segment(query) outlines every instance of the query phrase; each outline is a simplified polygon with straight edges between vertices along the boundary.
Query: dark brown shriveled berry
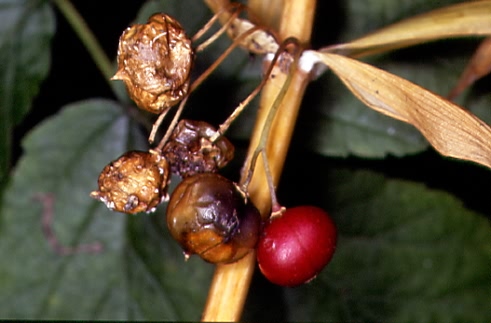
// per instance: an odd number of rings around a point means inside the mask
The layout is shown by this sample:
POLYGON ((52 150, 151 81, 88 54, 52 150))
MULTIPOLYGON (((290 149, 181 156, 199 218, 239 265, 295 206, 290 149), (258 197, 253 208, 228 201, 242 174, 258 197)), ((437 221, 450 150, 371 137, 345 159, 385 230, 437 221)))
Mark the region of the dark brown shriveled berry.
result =
POLYGON ((186 177, 205 172, 215 172, 220 168, 225 166, 234 157, 234 147, 230 141, 221 135, 214 143, 210 140, 216 133, 216 129, 208 123, 201 121, 197 121, 182 119, 175 128, 169 140, 163 148, 162 153, 170 163, 172 172, 181 176, 186 177))

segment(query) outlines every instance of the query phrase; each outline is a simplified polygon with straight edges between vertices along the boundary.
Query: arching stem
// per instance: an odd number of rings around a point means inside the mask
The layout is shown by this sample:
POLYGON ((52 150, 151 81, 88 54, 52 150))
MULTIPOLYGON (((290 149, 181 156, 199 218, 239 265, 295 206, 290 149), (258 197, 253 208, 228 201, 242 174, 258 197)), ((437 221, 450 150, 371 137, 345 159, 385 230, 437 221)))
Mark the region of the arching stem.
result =
MULTIPOLYGON (((245 108, 257 95, 264 86, 271 75, 273 68, 276 64, 279 58, 283 53, 286 47, 292 43, 298 45, 295 39, 288 39, 284 42, 283 42, 278 50, 275 54, 265 74, 260 83, 236 108, 228 118, 220 125, 219 129, 215 135, 211 139, 211 141, 215 141, 222 135, 225 133, 232 123, 240 114, 245 108)), ((269 127, 277 110, 279 104, 283 98, 287 88, 291 80, 289 77, 286 82, 283 86, 284 90, 278 99, 276 99, 273 107, 270 112, 270 118, 269 116, 267 127, 269 127)))
POLYGON ((233 22, 235 18, 237 18, 240 13, 244 7, 237 3, 230 6, 230 8, 224 8, 219 12, 214 15, 197 33, 193 36, 192 41, 194 43, 206 33, 225 11, 229 12, 233 10, 235 11, 229 15, 230 16, 225 24, 222 25, 222 27, 205 41, 196 47, 195 51, 198 52, 202 51, 217 39, 225 32, 229 29, 233 22))
POLYGON ((182 113, 189 96, 186 96, 181 102, 171 122, 164 136, 159 143, 155 150, 160 151, 161 151, 165 144, 168 140, 172 134, 173 130, 177 124, 182 113))

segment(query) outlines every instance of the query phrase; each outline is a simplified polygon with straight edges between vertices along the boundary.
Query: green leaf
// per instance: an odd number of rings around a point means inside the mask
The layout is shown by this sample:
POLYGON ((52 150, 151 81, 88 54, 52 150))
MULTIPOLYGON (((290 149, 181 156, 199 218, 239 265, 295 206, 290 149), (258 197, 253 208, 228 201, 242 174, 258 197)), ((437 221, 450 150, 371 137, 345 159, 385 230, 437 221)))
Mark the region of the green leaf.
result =
POLYGON ((367 171, 353 172, 335 168, 324 178, 319 178, 321 184, 325 182, 329 188, 325 193, 325 209, 329 210, 337 225, 339 234, 337 250, 332 261, 324 271, 311 283, 298 288, 286 290, 286 298, 289 309, 289 321, 428 322, 486 322, 491 320, 491 308, 488 303, 491 298, 491 277, 488 272, 491 267, 491 228, 489 220, 464 208, 461 202, 447 193, 431 190, 420 184, 396 180, 387 180, 382 176, 367 171))
POLYGON ((185 263, 180 249, 163 227, 161 210, 154 216, 131 217, 109 211, 104 204, 89 197, 89 192, 97 188, 97 178, 103 167, 132 147, 145 148, 145 142, 137 128, 123 112, 122 107, 111 101, 93 99, 73 104, 64 108, 60 114, 44 122, 27 136, 23 142, 25 152, 3 197, 1 210, 0 253, 5 256, 0 261, 0 317, 21 319, 110 320, 197 320, 204 302, 208 283, 211 268, 198 259, 185 263), (98 253, 79 253, 62 256, 53 250, 42 229, 42 219, 50 213, 34 198, 40 194, 52 194, 54 201, 52 228, 61 244, 74 247, 81 244, 101 243, 104 249, 98 253))
POLYGON ((48 74, 50 63, 50 42, 55 30, 54 14, 47 1, 31 0, 0 0, 0 61, 0 65, 0 182, 4 180, 10 165, 11 144, 13 127, 18 124, 30 109, 32 100, 38 93, 40 84, 48 74))
POLYGON ((412 126, 370 110, 346 89, 343 84, 332 75, 327 75, 316 82, 320 84, 313 84, 314 90, 311 97, 305 99, 313 104, 308 107, 313 109, 308 119, 309 127, 302 127, 308 130, 306 142, 311 149, 324 155, 345 157, 352 155, 364 157, 377 158, 385 157, 388 153, 398 156, 402 156, 419 152, 425 149, 428 145, 423 136, 412 126))

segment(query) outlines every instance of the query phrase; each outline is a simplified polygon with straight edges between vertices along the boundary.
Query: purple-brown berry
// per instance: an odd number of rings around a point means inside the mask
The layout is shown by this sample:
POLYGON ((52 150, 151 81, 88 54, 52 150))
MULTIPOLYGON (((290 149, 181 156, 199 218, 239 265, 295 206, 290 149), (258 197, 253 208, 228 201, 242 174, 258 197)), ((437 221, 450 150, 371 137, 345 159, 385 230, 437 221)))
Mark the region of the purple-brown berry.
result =
POLYGON ((169 140, 163 148, 162 153, 171 165, 171 171, 183 177, 191 176, 198 173, 215 172, 220 168, 224 167, 234 157, 234 147, 228 139, 222 136, 213 142, 212 138, 217 132, 215 128, 206 122, 202 121, 197 121, 182 119, 175 128, 169 140))

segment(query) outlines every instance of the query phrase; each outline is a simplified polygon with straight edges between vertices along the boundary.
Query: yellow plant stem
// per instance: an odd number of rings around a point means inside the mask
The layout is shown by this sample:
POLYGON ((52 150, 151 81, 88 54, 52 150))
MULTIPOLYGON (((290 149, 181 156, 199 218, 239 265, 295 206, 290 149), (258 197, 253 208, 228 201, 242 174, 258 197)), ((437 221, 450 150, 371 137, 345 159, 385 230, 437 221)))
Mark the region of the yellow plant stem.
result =
POLYGON ((257 19, 261 25, 269 29, 275 30, 279 30, 280 23, 282 10, 284 4, 284 0, 270 0, 266 1, 262 0, 248 0, 248 11, 251 15, 251 18, 257 19))
MULTIPOLYGON (((279 180, 290 142, 302 97, 309 80, 308 74, 297 69, 292 78, 290 86, 276 114, 267 140, 265 150, 274 184, 277 185, 279 180)), ((271 195, 268 187, 265 170, 263 166, 262 155, 259 155, 254 174, 248 188, 251 200, 257 206, 264 218, 268 218, 271 205, 271 195)), ((269 81, 263 90, 261 98, 261 103, 265 102, 270 105, 262 105, 256 123, 254 134, 260 133, 264 126, 266 118, 265 113, 276 97, 280 89, 286 78, 286 74, 275 74, 275 79, 269 81)), ((259 143, 259 136, 253 134, 248 154, 248 161, 259 143)), ((273 74, 279 71, 273 70, 273 74)))
MULTIPOLYGON (((202 317, 202 321, 238 321, 241 315, 255 266, 255 253, 251 252, 244 258, 234 263, 217 265, 209 292, 207 302, 202 317)), ((266 144, 266 151, 273 181, 277 185, 284 163, 302 99, 309 80, 309 74, 297 68, 287 92, 275 116, 266 144)), ((291 36, 296 38, 303 44, 309 44, 316 2, 312 0, 285 0, 280 28, 280 36, 285 39, 291 36)), ((253 134, 250 143, 247 160, 251 160, 261 135, 270 108, 273 104, 286 79, 287 75, 275 67, 272 73, 274 77, 267 82, 262 92, 258 114, 253 134)), ((262 161, 258 160, 255 171, 249 186, 249 192, 251 200, 258 208, 264 218, 269 216, 271 205, 271 196, 269 191, 262 161)), ((212 6, 213 0, 206 1, 214 11, 220 9, 212 6)), ((244 176, 248 173, 244 171, 244 176)))
POLYGON ((283 9, 279 32, 282 39, 285 39, 289 37, 295 37, 302 45, 308 45, 310 42, 311 35, 316 6, 316 0, 284 0, 283 9))

